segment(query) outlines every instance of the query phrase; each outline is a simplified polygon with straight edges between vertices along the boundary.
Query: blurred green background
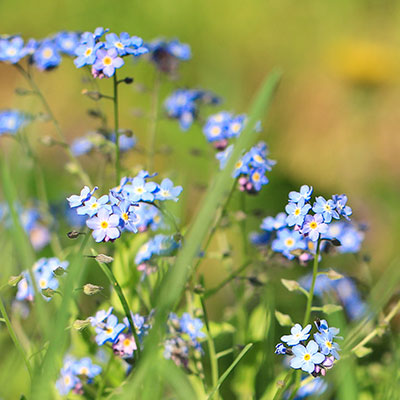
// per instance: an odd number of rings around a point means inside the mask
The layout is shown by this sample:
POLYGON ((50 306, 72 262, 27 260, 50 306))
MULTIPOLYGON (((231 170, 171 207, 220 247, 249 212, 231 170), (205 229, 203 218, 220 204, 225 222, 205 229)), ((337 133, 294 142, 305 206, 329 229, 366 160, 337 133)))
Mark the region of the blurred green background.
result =
MULTIPOLYGON (((271 155, 278 163, 269 176, 270 182, 257 197, 249 200, 249 209, 261 211, 261 216, 249 219, 249 228, 257 230, 262 217, 282 211, 287 201, 287 193, 303 184, 314 185, 315 194, 330 195, 345 192, 354 211, 353 218, 369 225, 362 253, 370 256, 371 276, 360 270, 358 261, 353 257, 342 257, 340 270, 357 278, 362 282, 380 275, 396 254, 400 235, 400 156, 399 112, 400 98, 399 76, 400 72, 400 2, 393 0, 337 0, 333 2, 273 0, 227 1, 149 0, 145 1, 61 0, 28 2, 20 0, 1 0, 0 5, 0 24, 2 33, 21 33, 24 38, 41 38, 61 30, 91 31, 98 26, 105 26, 116 32, 126 31, 150 40, 156 37, 177 38, 192 45, 193 61, 181 64, 179 81, 163 83, 162 99, 177 86, 206 88, 223 97, 224 102, 220 108, 239 113, 246 112, 252 97, 266 73, 277 67, 283 71, 283 80, 265 126, 263 137, 270 147, 271 155)), ((212 159, 215 154, 203 137, 200 126, 195 126, 187 133, 181 133, 176 122, 162 119, 157 133, 160 152, 155 168, 166 173, 170 170, 176 171, 176 181, 185 187, 183 220, 189 222, 202 196, 204 188, 217 165, 212 159), (165 145, 173 149, 173 154, 167 153, 165 145)), ((81 81, 85 73, 76 69, 71 60, 65 59, 58 69, 48 72, 36 72, 34 76, 49 100, 59 121, 70 140, 94 129, 95 123, 85 113, 94 104, 79 92, 88 85, 81 81)), ((139 140, 138 146, 147 147, 148 121, 137 117, 138 109, 148 109, 151 99, 150 93, 139 91, 140 85, 151 87, 155 73, 144 60, 126 68, 127 74, 135 77, 136 84, 121 89, 121 127, 132 129, 139 140)), ((51 124, 37 122, 29 131, 42 157, 52 167, 47 170, 47 184, 52 202, 62 201, 65 196, 80 189, 64 168, 66 159, 61 149, 40 146, 37 138, 54 133, 51 124)), ((15 96, 14 89, 25 85, 11 66, 0 64, 0 108, 41 109, 33 98, 15 96)), ((139 152, 124 158, 125 168, 133 168, 145 161, 139 152)), ((101 158, 83 158, 84 165, 95 177, 101 158)), ((208 262, 203 269, 215 272, 210 279, 218 281, 221 277, 214 267, 219 263, 208 262)), ((111 93, 111 82, 102 81, 102 91, 111 93)), ((234 297, 225 291, 221 296, 228 304, 234 297)))

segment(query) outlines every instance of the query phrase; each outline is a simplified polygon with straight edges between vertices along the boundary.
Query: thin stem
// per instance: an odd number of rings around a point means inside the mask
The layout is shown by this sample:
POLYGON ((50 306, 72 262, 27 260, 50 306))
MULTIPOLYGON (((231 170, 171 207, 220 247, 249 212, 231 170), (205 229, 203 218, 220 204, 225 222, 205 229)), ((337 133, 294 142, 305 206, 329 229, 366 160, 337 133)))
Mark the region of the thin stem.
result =
POLYGON ((395 306, 385 318, 383 319, 382 324, 380 324, 369 334, 362 340, 350 351, 355 352, 362 347, 379 334, 382 328, 382 325, 385 325, 389 323, 393 318, 400 310, 400 301, 398 301, 398 302, 395 306))
POLYGON ((118 101, 118 88, 117 73, 116 70, 113 79, 113 85, 114 93, 113 97, 114 111, 114 128, 116 140, 115 160, 116 178, 116 184, 118 187, 120 180, 121 171, 120 162, 120 157, 119 134, 119 124, 118 101))
POLYGON ((217 386, 219 374, 218 369, 218 359, 216 355, 215 345, 210 329, 207 311, 206 308, 204 298, 200 297, 201 304, 205 323, 207 332, 207 341, 209 350, 209 354, 211 370, 212 383, 212 387, 216 388, 217 399, 219 397, 218 392, 218 386, 217 386))
POLYGON ((156 73, 154 85, 152 95, 152 107, 150 117, 149 139, 148 156, 147 165, 148 163, 148 171, 151 173, 154 167, 155 145, 156 141, 156 134, 158 118, 158 107, 160 94, 161 80, 161 75, 158 70, 156 73))
POLYGON ((308 324, 311 312, 312 302, 314 294, 314 290, 315 286, 316 278, 318 274, 318 267, 320 254, 320 250, 321 238, 319 238, 317 244, 317 246, 316 253, 314 257, 313 268, 313 273, 311 285, 309 293, 307 299, 306 311, 304 317, 303 323, 303 327, 307 324, 308 324))
POLYGON ((0 311, 3 317, 11 338, 14 343, 15 346, 19 352, 22 357, 24 361, 30 377, 32 380, 33 372, 31 366, 26 356, 26 353, 22 345, 17 336, 9 319, 4 305, 0 297, 0 311))
MULTIPOLYGON (((109 280, 116 292, 118 296, 127 318, 131 327, 132 332, 137 346, 137 359, 139 359, 141 351, 140 346, 140 342, 136 330, 135 326, 133 322, 131 312, 129 306, 121 288, 112 271, 107 265, 96 260, 98 264, 106 276, 109 280)), ((92 249, 92 253, 96 256, 96 252, 92 249)))
MULTIPOLYGON (((49 116, 53 124, 60 139, 64 143, 66 143, 66 139, 56 118, 46 99, 41 91, 33 79, 31 74, 27 71, 18 63, 14 64, 17 69, 21 74, 27 81, 31 88, 34 93, 39 97, 46 112, 49 116)), ((63 146, 65 149, 71 161, 77 168, 77 172, 81 179, 83 184, 86 184, 92 186, 92 184, 89 177, 83 169, 78 159, 72 152, 69 146, 63 146)))

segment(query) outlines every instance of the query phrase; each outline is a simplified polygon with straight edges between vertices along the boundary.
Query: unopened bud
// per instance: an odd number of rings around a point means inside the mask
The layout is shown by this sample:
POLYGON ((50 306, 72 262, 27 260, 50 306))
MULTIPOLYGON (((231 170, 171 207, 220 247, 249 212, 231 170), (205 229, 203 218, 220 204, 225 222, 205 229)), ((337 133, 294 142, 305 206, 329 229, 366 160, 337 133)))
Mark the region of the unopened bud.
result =
POLYGON ((45 288, 47 289, 42 289, 42 291, 41 291, 44 296, 48 298, 52 298, 56 292, 56 291, 50 288, 45 288))
POLYGON ((86 89, 83 89, 81 93, 82 94, 86 96, 95 101, 99 101, 103 96, 100 92, 96 91, 90 91, 86 89))
POLYGON ((132 84, 134 80, 132 77, 127 77, 121 81, 124 82, 126 84, 132 84))
POLYGON ((21 275, 17 275, 19 276, 11 276, 8 281, 8 285, 12 286, 13 287, 17 286, 19 282, 23 279, 23 276, 21 275))
POLYGON ((40 139, 40 141, 43 145, 50 146, 55 145, 57 142, 50 136, 44 136, 44 137, 40 139))
POLYGON ((67 233, 67 237, 71 239, 75 239, 78 238, 79 235, 84 234, 86 233, 82 232, 79 232, 74 230, 72 231, 71 231, 67 233))
POLYGON ((84 320, 78 320, 74 321, 73 325, 71 326, 75 329, 80 331, 84 329, 90 325, 90 320, 88 319, 84 320))
POLYGON ((53 273, 57 276, 61 276, 65 274, 66 272, 66 270, 60 266, 57 267, 57 268, 53 270, 53 273))
POLYGON ((103 254, 99 254, 95 257, 96 261, 104 263, 110 263, 114 260, 113 257, 103 254))
POLYGON ((100 286, 88 283, 83 286, 83 291, 85 295, 91 296, 96 294, 102 291, 104 288, 100 286))
POLYGON ((29 94, 33 94, 34 93, 30 90, 23 88, 16 88, 15 91, 16 94, 20 96, 29 95, 29 94))

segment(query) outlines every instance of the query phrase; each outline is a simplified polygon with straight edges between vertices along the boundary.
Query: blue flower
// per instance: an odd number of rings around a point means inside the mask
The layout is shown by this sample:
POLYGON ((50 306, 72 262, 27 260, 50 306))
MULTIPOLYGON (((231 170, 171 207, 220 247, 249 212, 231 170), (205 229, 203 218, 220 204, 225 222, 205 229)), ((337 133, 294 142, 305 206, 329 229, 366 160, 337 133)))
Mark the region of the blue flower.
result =
POLYGON ((61 62, 61 56, 56 45, 54 41, 49 39, 46 39, 40 42, 33 55, 33 60, 35 64, 39 69, 44 70, 48 70, 57 67, 61 62))
POLYGON ((78 33, 76 32, 70 32, 62 31, 57 34, 55 38, 55 41, 60 51, 65 54, 69 56, 73 56, 75 55, 75 51, 80 41, 80 37, 78 33))
POLYGON ((234 147, 233 145, 230 145, 223 151, 216 153, 216 158, 219 160, 220 164, 220 168, 221 170, 224 169, 229 159, 234 147))
POLYGON ((279 230, 287 226, 287 221, 286 223, 287 215, 282 212, 277 214, 275 218, 270 216, 264 218, 260 227, 262 229, 266 231, 270 231, 279 230))
POLYGON ((313 396, 316 398, 321 398, 322 394, 327 390, 328 386, 328 384, 321 378, 317 377, 310 381, 307 380, 307 383, 302 383, 298 391, 297 390, 296 396, 293 400, 298 400, 307 399, 313 396))
POLYGON ((121 223, 120 224, 122 228, 136 233, 138 230, 136 226, 138 219, 137 215, 135 213, 135 207, 129 200, 124 200, 118 205, 113 205, 112 209, 114 214, 119 215, 121 223))
POLYGON ((0 61, 5 61, 14 64, 19 62, 21 58, 25 57, 24 47, 24 43, 23 39, 19 36, 15 36, 7 39, 0 39, 0 61))
POLYGON ((154 192, 158 189, 158 185, 153 182, 146 182, 145 179, 137 176, 132 180, 131 184, 127 184, 124 189, 128 193, 128 197, 130 201, 134 202, 143 201, 147 201, 152 202, 154 199, 154 192))
MULTIPOLYGON (((130 136, 124 134, 120 134, 119 137, 119 147, 122 152, 125 151, 132 149, 136 145, 137 141, 136 137, 132 135, 130 136)), ((114 144, 116 141, 116 137, 115 133, 111 133, 110 139, 114 144)))
POLYGON ((87 357, 85 357, 81 359, 76 361, 72 366, 72 371, 77 375, 85 376, 91 380, 96 376, 100 374, 102 370, 100 366, 93 364, 92 360, 87 357))
POLYGON ((95 186, 92 191, 88 186, 83 186, 85 187, 81 190, 80 195, 72 195, 66 200, 68 201, 71 208, 78 207, 82 205, 85 202, 90 199, 90 198, 98 188, 99 187, 95 186))
POLYGON ((228 133, 227 135, 228 128, 232 118, 232 114, 224 111, 225 112, 220 112, 209 117, 206 123, 203 128, 203 132, 209 142, 213 142, 222 140, 228 138, 228 133))
POLYGON ((310 335, 309 333, 311 329, 311 324, 309 324, 303 329, 301 325, 299 324, 295 324, 291 329, 291 335, 285 335, 281 337, 281 340, 286 343, 290 346, 296 345, 302 341, 303 341, 307 340, 310 335))
POLYGON ((346 205, 347 201, 347 196, 343 194, 341 195, 336 195, 332 196, 332 199, 335 204, 336 209, 339 214, 340 215, 344 216, 349 221, 349 217, 352 213, 352 209, 348 206, 346 205))
POLYGON ((118 55, 123 56, 129 54, 136 56, 147 53, 149 51, 147 47, 143 46, 143 40, 140 38, 135 36, 131 37, 127 32, 122 32, 119 37, 115 33, 111 33, 106 35, 106 39, 105 48, 108 49, 117 49, 118 55))
POLYGON ((111 207, 106 205, 109 201, 109 199, 108 195, 104 195, 98 199, 97 200, 95 196, 89 197, 91 198, 86 201, 85 201, 83 206, 77 208, 77 214, 80 215, 88 215, 92 218, 101 208, 105 208, 110 211, 111 211, 111 207))
POLYGON ((75 53, 77 57, 74 61, 74 63, 78 69, 86 65, 93 65, 96 60, 96 52, 105 45, 102 42, 96 43, 93 36, 88 36, 87 39, 83 42, 76 48, 75 53))
POLYGON ((91 141, 85 137, 80 137, 82 138, 78 138, 73 141, 70 147, 72 152, 75 156, 80 156, 88 153, 92 150, 94 146, 92 141, 91 141))
POLYGON ((121 68, 124 64, 124 60, 118 56, 117 50, 113 49, 108 50, 100 49, 96 51, 96 61, 93 65, 93 68, 100 73, 102 73, 108 77, 110 77, 114 75, 116 69, 121 68))
POLYGON ((282 355, 286 354, 286 350, 287 350, 285 346, 281 343, 278 343, 275 348, 275 354, 282 355))
POLYGON ((336 206, 333 200, 325 200, 324 197, 320 196, 316 198, 316 201, 313 206, 313 211, 322 215, 325 223, 330 223, 332 220, 332 218, 339 219, 339 215, 335 209, 336 206))
POLYGON ((107 320, 103 327, 96 327, 97 336, 95 337, 96 343, 100 346, 107 342, 113 343, 117 340, 118 336, 127 327, 122 323, 118 323, 118 319, 115 315, 111 314, 107 319, 107 320))
POLYGON ((306 347, 300 344, 297 345, 292 348, 293 354, 296 356, 290 360, 290 366, 295 369, 300 369, 311 374, 314 371, 315 365, 322 363, 325 359, 325 357, 322 353, 318 352, 318 346, 316 342, 312 340, 310 340, 306 347))
POLYGON ((173 183, 170 179, 166 178, 161 183, 159 189, 155 194, 155 199, 160 201, 167 200, 172 200, 176 202, 179 200, 178 197, 182 191, 183 190, 182 186, 176 186, 175 188, 173 183))
POLYGON ((196 318, 192 318, 189 313, 184 313, 180 319, 180 323, 181 329, 183 332, 188 334, 192 340, 205 337, 205 335, 201 330, 203 326, 203 324, 200 319, 196 318))
POLYGON ((99 310, 94 317, 89 317, 90 322, 93 327, 94 327, 100 324, 104 321, 111 315, 113 311, 113 307, 110 307, 107 311, 105 310, 99 310))
POLYGON ((340 349, 339 345, 337 343, 333 342, 334 335, 333 331, 329 331, 328 329, 324 330, 319 333, 314 334, 314 338, 315 340, 318 344, 320 348, 322 354, 326 356, 331 355, 336 359, 340 359, 338 352, 340 349))
POLYGON ((294 250, 301 249, 303 250, 306 249, 306 244, 301 234, 297 231, 292 230, 285 228, 277 231, 277 238, 272 242, 271 247, 273 251, 281 253, 290 260, 294 258, 294 256, 291 252, 294 250))
POLYGON ((98 211, 97 215, 86 221, 88 227, 93 230, 92 235, 96 242, 112 240, 116 239, 120 236, 120 232, 118 228, 120 221, 119 216, 115 214, 111 214, 109 210, 103 207, 98 211))
POLYGON ((261 168, 257 169, 253 169, 250 174, 250 178, 249 180, 256 191, 260 191, 263 185, 265 185, 269 183, 268 179, 265 175, 265 170, 264 168, 261 168))
POLYGON ((325 234, 328 230, 328 225, 324 223, 324 222, 323 218, 321 214, 315 214, 314 216, 308 215, 306 216, 301 230, 303 234, 307 235, 308 234, 309 239, 313 241, 317 241, 320 236, 320 234, 325 234))
POLYGON ((0 135, 5 134, 15 134, 29 122, 32 118, 28 115, 20 111, 16 110, 5 110, 0 112, 0 135))
POLYGON ((60 372, 60 377, 56 382, 56 387, 59 393, 59 394, 63 396, 68 394, 80 381, 74 373, 70 368, 65 369, 64 367, 60 372))
POLYGON ((293 226, 295 225, 302 226, 303 223, 307 214, 311 208, 311 204, 306 204, 304 199, 300 198, 298 202, 299 203, 290 202, 286 205, 285 210, 288 215, 286 219, 288 226, 293 226))
POLYGON ((246 115, 238 115, 238 116, 231 118, 231 119, 227 125, 226 133, 226 137, 229 138, 238 137, 243 129, 247 118, 246 115))
POLYGON ((300 189, 300 192, 291 191, 289 194, 289 201, 293 202, 297 202, 301 199, 302 199, 306 202, 310 200, 313 190, 313 188, 308 186, 309 185, 302 185, 300 189))
POLYGON ((364 237, 364 233, 348 222, 336 222, 330 224, 326 233, 326 237, 331 239, 335 238, 339 240, 341 244, 336 250, 340 253, 356 253, 360 250, 364 237))

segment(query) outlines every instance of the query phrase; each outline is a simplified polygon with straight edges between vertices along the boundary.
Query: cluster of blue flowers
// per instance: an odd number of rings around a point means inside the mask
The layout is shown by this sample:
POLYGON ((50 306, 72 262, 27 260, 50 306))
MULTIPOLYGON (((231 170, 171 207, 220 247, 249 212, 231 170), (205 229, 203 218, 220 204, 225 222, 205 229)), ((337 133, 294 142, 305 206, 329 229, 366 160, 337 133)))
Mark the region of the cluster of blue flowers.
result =
POLYGON ((189 44, 181 43, 179 40, 175 39, 169 41, 162 39, 156 39, 151 42, 145 44, 149 51, 150 59, 160 71, 172 75, 176 73, 180 61, 188 61, 191 57, 191 50, 189 44))
POLYGON ((245 114, 239 115, 234 115, 229 112, 223 111, 216 114, 210 116, 207 120, 203 128, 203 132, 206 137, 208 142, 212 143, 217 150, 223 150, 227 147, 229 139, 234 138, 239 136, 245 124, 247 118, 245 114))
MULTIPOLYGON (((347 195, 333 195, 332 199, 326 200, 321 196, 317 197, 313 205, 309 204, 313 188, 303 184, 299 192, 293 191, 289 193, 289 202, 285 209, 286 213, 279 213, 274 217, 265 217, 260 227, 268 234, 261 237, 257 235, 256 241, 262 239, 266 244, 272 240, 271 246, 274 251, 283 254, 286 258, 291 259, 298 255, 300 262, 306 262, 313 258, 316 251, 316 242, 319 238, 330 240, 336 239, 339 243, 338 251, 342 253, 353 253, 359 251, 364 236, 361 229, 350 222, 349 217, 353 212, 347 204, 347 195), (345 221, 338 221, 341 217, 345 218, 345 221), (313 211, 314 215, 309 214, 313 211)), ((321 250, 326 249, 329 243, 325 241, 321 243, 321 250)))
POLYGON ((335 338, 342 339, 338 337, 339 329, 332 327, 328 327, 326 320, 317 320, 315 324, 317 328, 318 332, 313 335, 314 340, 310 340, 306 343, 310 336, 311 324, 307 325, 304 330, 300 324, 295 324, 291 329, 291 334, 282 336, 281 338, 282 342, 286 343, 286 347, 283 343, 278 343, 275 350, 275 354, 294 356, 290 361, 291 368, 298 369, 313 375, 314 377, 321 376, 325 376, 327 370, 333 367, 335 360, 340 359, 339 354, 340 348, 338 344, 334 342, 335 338))
POLYGON ((99 78, 112 77, 117 69, 121 68, 124 64, 123 57, 130 56, 139 56, 148 52, 148 48, 143 45, 143 39, 136 36, 132 36, 126 32, 121 33, 119 36, 114 33, 107 33, 109 30, 99 27, 92 33, 87 31, 81 35, 79 43, 75 51, 77 57, 74 61, 77 69, 86 66, 91 66, 93 76, 99 78), (100 40, 105 33, 105 41, 100 40))
POLYGON ((164 106, 167 113, 170 118, 178 119, 181 129, 184 131, 188 130, 191 126, 193 122, 198 116, 200 104, 217 104, 220 102, 220 98, 215 95, 211 92, 202 90, 192 89, 178 89, 171 94, 165 101, 164 106))
POLYGON ((29 63, 34 64, 39 70, 49 70, 59 66, 62 60, 62 55, 74 56, 80 39, 80 34, 76 32, 67 32, 63 31, 44 39, 38 41, 34 39, 30 39, 26 44, 19 35, 4 37, 0 38, 0 61, 7 62, 13 64, 19 63, 24 57, 29 56, 29 63))
MULTIPOLYGON (((53 257, 54 258, 41 258, 33 265, 33 275, 36 281, 36 285, 39 292, 47 289, 56 290, 59 286, 58 276, 55 272, 60 271, 59 268, 66 270, 69 264, 67 261, 61 261, 57 258, 53 257)), ((21 274, 22 278, 18 283, 18 290, 15 298, 20 301, 33 301, 34 297, 34 289, 29 271, 23 271, 21 274)), ((50 300, 52 297, 43 295, 46 300, 50 300)))
POLYGON ((201 344, 198 339, 204 338, 205 334, 201 331, 203 324, 200 319, 191 317, 189 313, 184 313, 181 318, 178 318, 176 314, 170 313, 168 321, 168 333, 167 338, 164 343, 164 356, 166 359, 170 359, 178 366, 182 366, 187 369, 188 367, 191 351, 198 351, 201 355, 202 351, 201 344))
POLYGON ((28 123, 32 120, 32 116, 18 110, 2 110, 0 113, 0 136, 5 134, 9 134, 14 135, 28 123))
POLYGON ((138 267, 138 270, 142 271, 147 274, 156 270, 154 262, 154 258, 162 256, 169 256, 173 255, 176 249, 181 245, 175 240, 173 236, 169 236, 162 234, 157 234, 147 242, 142 245, 139 249, 136 255, 135 259, 135 263, 138 267))
POLYGON ((120 237, 122 231, 138 232, 138 227, 143 226, 143 222, 136 213, 137 203, 142 202, 152 203, 157 200, 160 201, 171 200, 178 201, 178 197, 183 190, 181 186, 174 186, 172 181, 167 178, 159 184, 147 180, 155 175, 150 176, 147 171, 142 171, 134 178, 123 177, 119 186, 110 190, 108 195, 104 195, 97 199, 93 194, 97 188, 96 186, 93 190, 86 186, 82 189, 80 195, 72 195, 67 199, 71 208, 75 208, 78 215, 86 215, 91 218, 86 220, 86 225, 93 230, 92 235, 96 242, 114 240, 120 237))
POLYGON ((63 367, 60 372, 60 377, 56 382, 56 386, 61 396, 62 395, 66 395, 72 392, 80 395, 84 393, 84 385, 92 383, 94 378, 101 373, 102 369, 101 367, 93 363, 91 359, 87 357, 76 359, 71 356, 65 357, 63 367))
MULTIPOLYGON (((111 343, 114 354, 129 362, 133 360, 135 351, 138 345, 135 340, 132 331, 128 318, 125 317, 121 323, 119 322, 117 317, 113 313, 113 307, 111 307, 107 310, 101 310, 97 312, 95 316, 89 317, 90 324, 94 327, 96 334, 95 341, 100 347, 106 343, 111 343)), ((141 346, 144 337, 152 326, 148 323, 148 318, 135 314, 130 314, 141 346)))
MULTIPOLYGON (((111 143, 116 144, 116 137, 115 133, 111 133, 108 137, 100 133, 94 132, 89 133, 76 139, 72 142, 70 147, 72 152, 75 156, 81 156, 89 153, 94 150, 101 150, 108 151, 107 145, 111 143)), ((134 135, 119 134, 119 147, 121 152, 127 151, 135 147, 137 140, 134 135)))

